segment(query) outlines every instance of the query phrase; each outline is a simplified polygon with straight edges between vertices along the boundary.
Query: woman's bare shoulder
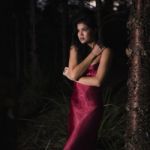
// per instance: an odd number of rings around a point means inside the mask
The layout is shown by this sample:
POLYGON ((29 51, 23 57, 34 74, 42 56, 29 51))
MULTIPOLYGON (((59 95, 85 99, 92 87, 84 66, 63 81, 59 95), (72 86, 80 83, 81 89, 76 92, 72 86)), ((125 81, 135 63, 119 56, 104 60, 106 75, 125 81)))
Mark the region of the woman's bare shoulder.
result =
POLYGON ((77 46, 72 44, 70 47, 70 50, 75 51, 79 50, 78 49, 77 46))
POLYGON ((112 60, 114 54, 113 53, 112 49, 108 47, 104 48, 102 53, 101 60, 105 60, 104 59, 108 60, 112 60))
POLYGON ((102 50, 104 53, 108 53, 112 54, 113 52, 111 48, 109 47, 103 47, 102 50))

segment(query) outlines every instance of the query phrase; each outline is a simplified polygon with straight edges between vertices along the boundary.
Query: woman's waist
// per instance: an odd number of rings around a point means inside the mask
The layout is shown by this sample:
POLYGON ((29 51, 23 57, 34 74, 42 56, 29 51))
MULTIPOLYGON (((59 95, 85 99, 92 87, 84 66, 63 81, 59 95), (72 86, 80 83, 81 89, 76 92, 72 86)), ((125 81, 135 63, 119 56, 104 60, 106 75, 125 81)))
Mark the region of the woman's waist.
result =
POLYGON ((93 86, 91 85, 87 85, 82 83, 76 82, 74 82, 73 88, 74 90, 78 90, 78 92, 86 92, 86 91, 90 92, 95 91, 95 92, 100 90, 102 88, 100 87, 93 86))

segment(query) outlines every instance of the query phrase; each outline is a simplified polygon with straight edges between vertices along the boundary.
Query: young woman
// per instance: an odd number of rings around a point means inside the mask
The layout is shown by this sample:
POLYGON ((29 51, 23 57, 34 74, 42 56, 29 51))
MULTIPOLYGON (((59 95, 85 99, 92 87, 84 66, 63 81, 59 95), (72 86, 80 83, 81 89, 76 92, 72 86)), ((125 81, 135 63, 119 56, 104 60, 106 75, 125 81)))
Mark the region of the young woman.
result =
POLYGON ((96 36, 96 26, 95 22, 92 17, 87 15, 83 15, 78 18, 75 22, 75 30, 76 40, 72 44, 70 49, 69 66, 64 68, 63 75, 74 82, 73 91, 71 98, 69 115, 68 122, 68 137, 63 149, 64 150, 96 150, 96 145, 97 135, 100 124, 102 117, 103 104, 102 103, 102 85, 111 63, 112 57, 112 53, 111 49, 105 47, 98 44, 96 36))

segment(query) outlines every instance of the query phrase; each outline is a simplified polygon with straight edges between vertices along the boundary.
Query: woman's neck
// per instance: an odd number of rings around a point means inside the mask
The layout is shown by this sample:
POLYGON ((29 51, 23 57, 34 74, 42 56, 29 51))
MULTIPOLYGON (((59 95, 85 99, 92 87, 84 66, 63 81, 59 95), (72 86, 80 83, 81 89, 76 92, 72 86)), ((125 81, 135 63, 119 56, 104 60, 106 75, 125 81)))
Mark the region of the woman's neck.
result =
POLYGON ((91 48, 93 49, 96 43, 95 41, 88 43, 87 45, 91 48))

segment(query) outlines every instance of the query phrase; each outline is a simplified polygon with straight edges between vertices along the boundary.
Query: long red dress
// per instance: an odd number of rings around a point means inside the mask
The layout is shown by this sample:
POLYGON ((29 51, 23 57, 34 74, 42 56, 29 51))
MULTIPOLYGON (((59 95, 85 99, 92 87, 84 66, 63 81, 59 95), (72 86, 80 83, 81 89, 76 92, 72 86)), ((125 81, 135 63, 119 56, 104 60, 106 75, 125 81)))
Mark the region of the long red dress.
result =
MULTIPOLYGON (((102 111, 103 107, 102 100, 102 92, 101 87, 90 86, 74 82, 73 91, 71 98, 70 106, 70 110, 68 118, 68 137, 63 149, 64 150, 94 150, 96 149, 97 135, 100 124, 102 117, 102 111)), ((94 64, 96 65, 90 65, 87 70, 84 76, 95 76, 99 64, 94 64)))

